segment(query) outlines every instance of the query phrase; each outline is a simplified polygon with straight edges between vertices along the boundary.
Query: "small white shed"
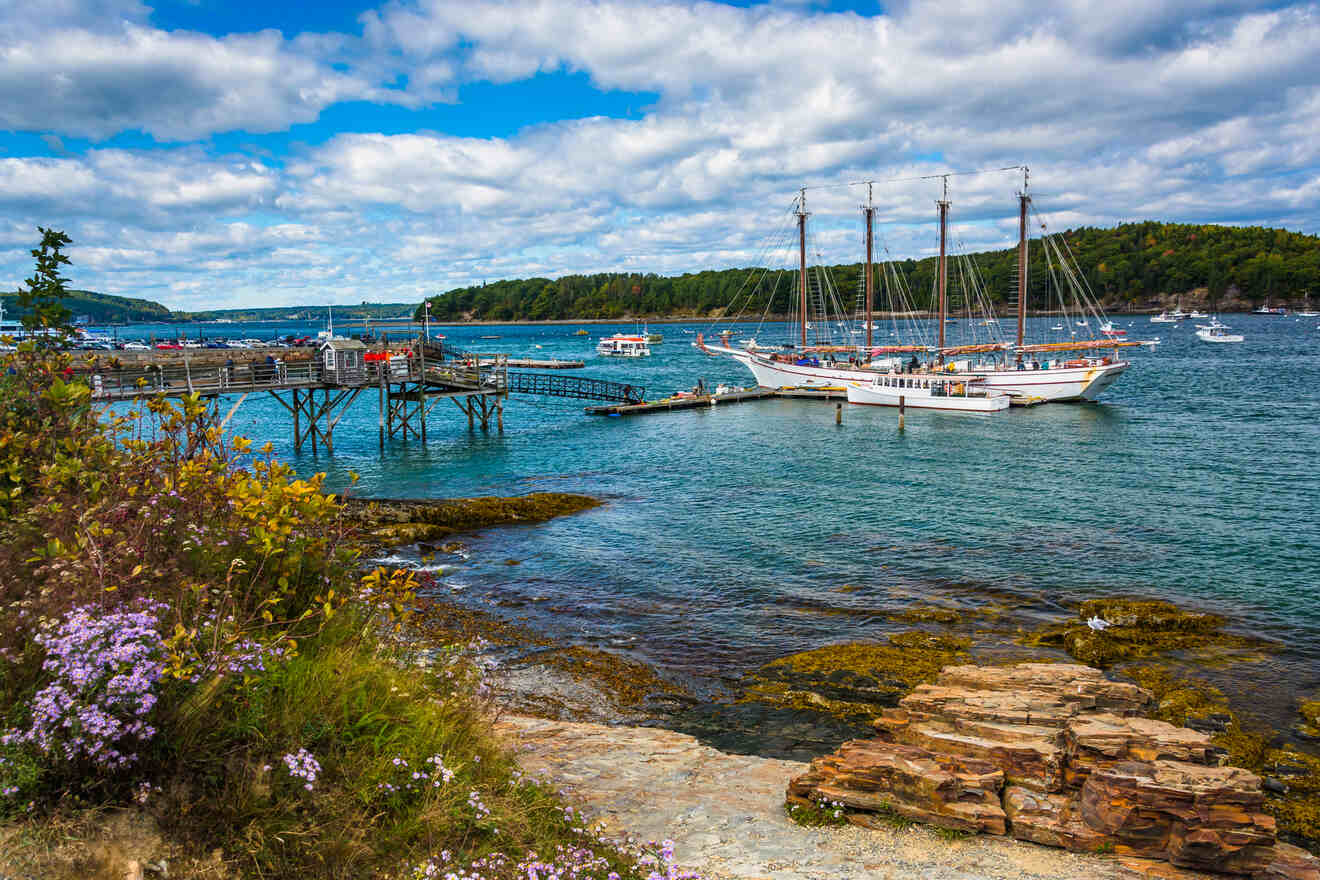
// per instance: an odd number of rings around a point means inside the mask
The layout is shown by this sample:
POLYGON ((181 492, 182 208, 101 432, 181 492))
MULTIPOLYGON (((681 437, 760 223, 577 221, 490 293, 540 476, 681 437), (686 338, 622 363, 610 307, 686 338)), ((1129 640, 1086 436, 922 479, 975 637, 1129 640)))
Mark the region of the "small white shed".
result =
POLYGON ((326 383, 344 386, 358 386, 366 383, 365 346, 361 341, 355 339, 331 338, 322 341, 318 349, 323 379, 326 383))

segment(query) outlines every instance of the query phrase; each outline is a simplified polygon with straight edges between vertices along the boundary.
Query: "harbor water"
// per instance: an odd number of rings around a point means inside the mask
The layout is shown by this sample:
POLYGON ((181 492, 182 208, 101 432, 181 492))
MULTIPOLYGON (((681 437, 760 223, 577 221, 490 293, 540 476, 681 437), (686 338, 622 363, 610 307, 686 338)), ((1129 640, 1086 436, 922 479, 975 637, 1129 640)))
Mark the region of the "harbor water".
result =
MULTIPOLYGON (((1277 681, 1285 696, 1320 688, 1320 350, 1316 319, 1237 315, 1227 321, 1247 342, 1220 346, 1198 341, 1191 321, 1175 327, 1120 317, 1131 338, 1163 337, 1158 348, 1131 353, 1132 366, 1097 404, 1051 404, 986 415, 908 411, 902 432, 893 409, 844 406, 842 425, 835 425, 835 403, 775 399, 624 419, 587 415, 584 401, 513 397, 506 406, 503 432, 470 430, 460 410, 441 400, 429 421, 429 441, 377 445, 375 394, 365 395, 336 428, 334 454, 293 454, 285 412, 274 401, 250 399, 238 413, 232 429, 266 441, 303 473, 327 472, 329 483, 369 497, 431 498, 555 491, 587 493, 606 502, 596 510, 531 527, 494 529, 466 538, 468 558, 442 558, 439 580, 448 598, 528 622, 562 640, 621 650, 697 687, 717 688, 768 659, 834 642, 876 638, 905 627, 886 615, 919 602, 969 609, 1007 600, 1022 627, 1062 616, 1086 598, 1121 595, 1161 598, 1222 613, 1240 630, 1277 643, 1280 653, 1253 675, 1277 681)), ((577 374, 645 386, 648 400, 703 384, 750 385, 751 375, 735 362, 706 356, 690 345, 704 325, 666 325, 650 359, 597 358, 595 340, 623 328, 596 324, 585 337, 572 325, 432 328, 461 349, 588 362, 577 374)))

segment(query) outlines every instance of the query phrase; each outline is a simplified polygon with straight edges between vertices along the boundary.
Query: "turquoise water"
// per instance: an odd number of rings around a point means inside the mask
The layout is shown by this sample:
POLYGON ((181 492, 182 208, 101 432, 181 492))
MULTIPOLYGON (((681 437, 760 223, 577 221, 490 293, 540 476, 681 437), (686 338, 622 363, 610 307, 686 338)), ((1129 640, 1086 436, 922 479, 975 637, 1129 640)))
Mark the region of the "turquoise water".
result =
MULTIPOLYGON (((356 493, 386 497, 439 497, 555 490, 589 493, 607 501, 601 509, 534 527, 492 530, 469 539, 469 560, 446 559, 440 582, 458 599, 529 620, 567 639, 624 649, 677 675, 716 684, 774 656, 835 641, 876 637, 894 628, 885 611, 929 599, 968 608, 1009 597, 1023 626, 1065 613, 1064 604, 1100 595, 1139 594, 1219 610, 1245 629, 1279 642, 1284 652, 1263 674, 1287 678, 1288 691, 1320 688, 1320 527, 1315 504, 1320 484, 1320 336, 1315 319, 1232 316, 1228 322, 1248 337, 1243 345, 1202 344, 1190 323, 1175 327, 1119 319, 1134 337, 1163 336, 1159 348, 1132 354, 1133 365, 1096 405, 1054 404, 987 416, 911 411, 901 433, 894 410, 844 406, 843 425, 835 426, 833 402, 773 400, 632 418, 588 417, 576 401, 512 398, 505 409, 505 431, 470 432, 459 409, 442 401, 431 415, 428 444, 395 442, 381 455, 377 447, 375 393, 366 393, 336 430, 334 455, 292 455, 285 413, 272 401, 248 401, 236 418, 236 429, 275 444, 302 472, 326 471, 334 486, 346 486, 350 470, 362 475, 356 493)), ((459 347, 529 357, 584 358, 584 375, 646 385, 650 399, 704 381, 751 384, 743 367, 693 350, 693 325, 659 325, 666 338, 649 360, 596 358, 594 341, 618 328, 591 326, 591 336, 573 336, 574 326, 440 328, 459 347)))

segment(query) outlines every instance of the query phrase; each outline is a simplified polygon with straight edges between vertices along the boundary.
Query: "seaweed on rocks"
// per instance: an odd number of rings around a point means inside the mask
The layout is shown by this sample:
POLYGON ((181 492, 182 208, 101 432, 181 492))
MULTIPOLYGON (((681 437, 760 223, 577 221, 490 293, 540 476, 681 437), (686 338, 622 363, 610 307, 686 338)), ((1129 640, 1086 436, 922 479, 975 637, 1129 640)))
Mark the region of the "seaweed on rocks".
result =
POLYGON ((890 636, 886 643, 849 643, 827 646, 779 658, 764 665, 746 680, 740 702, 756 702, 819 713, 850 723, 865 725, 884 707, 891 707, 919 683, 932 680, 942 667, 965 655, 970 644, 969 639, 910 630, 890 636))
POLYGON ((1217 614, 1183 609, 1167 601, 1129 598, 1108 598, 1083 601, 1077 617, 1060 624, 1055 624, 1027 637, 1026 645, 1061 648, 1078 661, 1100 668, 1108 668, 1121 662, 1153 657, 1176 651, 1199 651, 1208 659, 1214 659, 1214 653, 1256 651, 1264 649, 1267 643, 1224 632, 1225 619, 1217 614))
POLYGON ((490 496, 460 499, 420 500, 364 499, 351 497, 343 499, 345 514, 361 531, 365 543, 377 546, 392 546, 436 539, 493 526, 537 523, 601 506, 601 501, 587 496, 568 493, 544 492, 512 497, 490 496))

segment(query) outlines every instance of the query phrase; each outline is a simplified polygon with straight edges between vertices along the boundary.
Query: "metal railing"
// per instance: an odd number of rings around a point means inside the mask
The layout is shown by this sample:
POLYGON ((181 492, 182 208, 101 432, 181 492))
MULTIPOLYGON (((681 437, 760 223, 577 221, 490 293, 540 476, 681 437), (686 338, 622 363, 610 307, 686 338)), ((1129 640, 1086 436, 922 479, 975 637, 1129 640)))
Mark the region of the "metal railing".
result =
POLYGON ((531 394, 622 403, 642 403, 646 389, 642 386, 581 377, 510 370, 507 374, 507 389, 509 393, 531 394))

